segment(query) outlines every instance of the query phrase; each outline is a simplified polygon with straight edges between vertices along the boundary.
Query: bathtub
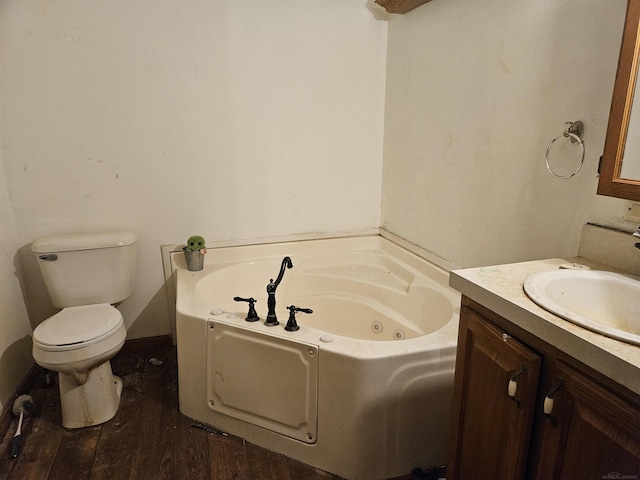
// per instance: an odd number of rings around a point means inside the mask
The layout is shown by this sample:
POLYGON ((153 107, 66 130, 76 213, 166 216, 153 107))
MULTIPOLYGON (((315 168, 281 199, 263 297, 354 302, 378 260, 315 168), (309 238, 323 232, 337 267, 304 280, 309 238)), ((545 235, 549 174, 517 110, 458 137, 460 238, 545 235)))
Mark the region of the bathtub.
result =
POLYGON ((176 320, 180 411, 190 418, 321 469, 351 480, 386 479, 408 473, 417 466, 425 468, 446 464, 460 295, 448 287, 448 273, 384 238, 367 236, 209 249, 202 272, 188 271, 181 253, 175 254, 176 320), (294 266, 286 271, 276 293, 278 326, 264 326, 267 309, 266 285, 278 275, 283 256, 290 256, 294 266), (298 331, 285 331, 290 305, 313 310, 313 314, 297 313, 298 331), (247 323, 248 303, 233 301, 236 296, 256 299, 255 308, 262 320, 247 323))

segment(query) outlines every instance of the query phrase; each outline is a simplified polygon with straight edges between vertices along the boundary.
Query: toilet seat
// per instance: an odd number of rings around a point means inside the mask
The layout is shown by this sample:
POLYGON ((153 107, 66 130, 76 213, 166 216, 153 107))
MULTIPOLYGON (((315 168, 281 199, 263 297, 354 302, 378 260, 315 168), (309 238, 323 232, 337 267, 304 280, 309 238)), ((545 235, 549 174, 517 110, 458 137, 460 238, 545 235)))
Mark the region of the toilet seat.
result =
POLYGON ((114 306, 107 304, 97 304, 65 308, 37 326, 33 333, 33 341, 39 348, 49 351, 67 351, 85 347, 103 341, 119 331, 123 326, 123 319, 121 313, 114 306))

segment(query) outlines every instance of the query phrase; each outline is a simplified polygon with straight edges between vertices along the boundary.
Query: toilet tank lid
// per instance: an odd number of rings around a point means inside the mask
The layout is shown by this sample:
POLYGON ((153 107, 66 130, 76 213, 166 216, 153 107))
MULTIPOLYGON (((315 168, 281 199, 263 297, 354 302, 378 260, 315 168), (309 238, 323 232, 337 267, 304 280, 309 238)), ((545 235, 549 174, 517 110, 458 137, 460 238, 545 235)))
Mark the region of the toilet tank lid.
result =
POLYGON ((89 233, 83 233, 62 235, 43 237, 34 240, 31 248, 32 252, 39 253, 85 250, 126 246, 136 243, 138 238, 136 233, 132 231, 121 231, 119 232, 89 233))

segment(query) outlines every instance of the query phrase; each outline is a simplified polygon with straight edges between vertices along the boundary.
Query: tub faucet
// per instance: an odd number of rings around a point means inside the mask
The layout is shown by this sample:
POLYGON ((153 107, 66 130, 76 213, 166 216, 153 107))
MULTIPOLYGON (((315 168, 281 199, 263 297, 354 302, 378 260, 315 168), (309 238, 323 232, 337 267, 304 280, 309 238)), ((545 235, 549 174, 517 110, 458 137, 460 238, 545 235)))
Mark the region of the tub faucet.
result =
POLYGON ((294 306, 296 305, 292 305, 287 307, 290 311, 289 318, 284 330, 292 332, 300 330, 296 320, 295 315, 296 312, 301 312, 309 314, 313 314, 313 310, 306 308, 302 308, 294 306))
POLYGON ((268 305, 268 311, 265 323, 268 326, 274 326, 279 324, 275 311, 276 301, 275 294, 276 290, 284 275, 286 268, 292 269, 293 265, 290 256, 283 257, 279 274, 275 281, 272 278, 266 288, 268 296, 267 307, 268 305))

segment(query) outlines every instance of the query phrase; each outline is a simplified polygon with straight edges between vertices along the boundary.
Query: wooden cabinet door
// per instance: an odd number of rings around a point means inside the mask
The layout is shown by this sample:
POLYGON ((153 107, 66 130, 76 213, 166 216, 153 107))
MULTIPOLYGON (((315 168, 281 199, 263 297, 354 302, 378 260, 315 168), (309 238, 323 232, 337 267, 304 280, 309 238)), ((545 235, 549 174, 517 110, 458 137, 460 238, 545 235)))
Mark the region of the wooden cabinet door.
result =
POLYGON ((464 307, 461 312, 458 351, 455 379, 453 413, 453 434, 450 447, 447 479, 472 480, 512 480, 524 478, 525 467, 531 433, 541 361, 537 354, 491 324, 471 309, 464 307))
POLYGON ((608 388, 593 381, 559 360, 556 364, 556 378, 544 384, 558 386, 561 381, 563 387, 555 392, 551 411, 546 415, 539 416, 538 427, 543 430, 540 436, 539 455, 535 462, 535 472, 532 477, 540 480, 631 479, 640 479, 640 412, 637 407, 627 402, 608 388))

